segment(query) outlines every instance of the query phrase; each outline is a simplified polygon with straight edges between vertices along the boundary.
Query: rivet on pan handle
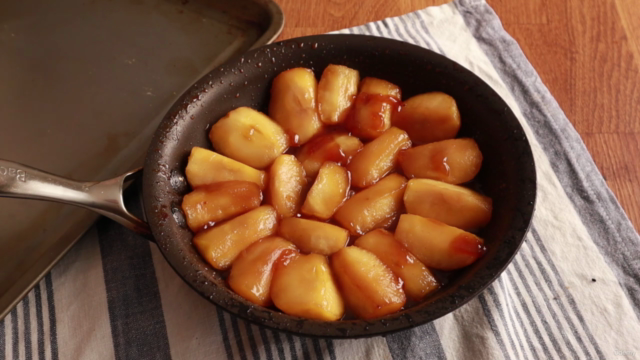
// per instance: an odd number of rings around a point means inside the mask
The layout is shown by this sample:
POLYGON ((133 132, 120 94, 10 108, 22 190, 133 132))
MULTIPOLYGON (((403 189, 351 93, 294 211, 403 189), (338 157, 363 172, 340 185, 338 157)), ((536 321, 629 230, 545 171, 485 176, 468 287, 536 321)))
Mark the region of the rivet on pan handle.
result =
POLYGON ((43 200, 64 203, 83 207, 99 213, 144 236, 150 238, 151 234, 148 224, 130 213, 126 208, 123 201, 123 193, 124 185, 142 174, 141 168, 111 179, 99 182, 80 182, 67 179, 17 163, 0 159, 0 197, 5 197, 43 200))

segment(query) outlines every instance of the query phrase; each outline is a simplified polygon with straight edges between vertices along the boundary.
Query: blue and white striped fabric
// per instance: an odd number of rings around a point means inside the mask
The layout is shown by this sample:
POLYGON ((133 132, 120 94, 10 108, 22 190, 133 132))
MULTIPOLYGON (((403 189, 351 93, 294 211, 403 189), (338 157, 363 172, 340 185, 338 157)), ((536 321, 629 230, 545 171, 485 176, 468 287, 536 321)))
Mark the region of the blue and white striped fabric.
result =
POLYGON ((384 337, 356 340, 331 340, 302 338, 254 326, 220 311, 191 290, 170 268, 156 248, 112 222, 102 219, 0 324, 0 359, 202 359, 206 358, 261 359, 456 359, 596 359, 640 358, 640 239, 605 183, 579 137, 513 39, 503 29, 497 16, 483 0, 458 0, 451 3, 339 32, 390 37, 423 46, 449 57, 476 73, 494 88, 514 110, 531 140, 538 172, 538 203, 531 231, 513 263, 489 289, 457 311, 430 324, 384 337))

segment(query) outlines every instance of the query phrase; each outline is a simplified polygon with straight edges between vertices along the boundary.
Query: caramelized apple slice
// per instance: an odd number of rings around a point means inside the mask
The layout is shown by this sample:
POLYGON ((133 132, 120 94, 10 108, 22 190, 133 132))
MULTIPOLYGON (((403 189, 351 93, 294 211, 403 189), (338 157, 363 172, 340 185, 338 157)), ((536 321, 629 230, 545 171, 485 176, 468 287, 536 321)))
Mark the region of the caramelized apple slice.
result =
POLYGON ((377 229, 366 234, 356 240, 355 245, 372 253, 378 257, 393 273, 402 279, 404 283, 403 287, 406 294, 412 299, 418 301, 431 292, 435 290, 440 286, 429 270, 412 254, 400 243, 394 239, 393 234, 383 229, 377 229))
POLYGON ((402 201, 404 191, 407 181, 404 177, 398 174, 391 174, 372 186, 355 194, 342 205, 335 213, 334 218, 353 235, 362 235, 374 229, 386 227, 390 226, 401 211, 403 206, 402 201))
POLYGON ((220 182, 236 180, 253 182, 259 185, 260 189, 264 189, 266 175, 264 171, 257 170, 244 164, 209 150, 198 147, 194 147, 191 152, 185 172, 187 180, 192 188, 196 188, 200 186, 212 184, 220 182))
POLYGON ((275 306, 287 314, 309 319, 329 321, 335 321, 341 319, 344 314, 344 303, 332 276, 330 268, 326 257, 318 254, 296 256, 277 262, 271 286, 271 295, 275 306))
POLYGON ((231 111, 212 126, 209 135, 210 140, 217 151, 233 159, 255 168, 262 169, 270 165, 278 155, 282 154, 288 147, 288 137, 280 126, 265 115, 248 107, 241 107, 231 111))
POLYGON ((296 245, 300 250, 306 253, 316 253, 325 255, 329 255, 344 247, 348 241, 350 232, 338 226, 322 222, 311 220, 292 217, 283 219, 279 228, 279 234, 296 245))
POLYGON ((323 123, 330 125, 340 123, 344 121, 354 101, 358 89, 359 75, 358 71, 342 65, 337 65, 331 64, 326 67, 318 84, 318 111, 320 119, 323 123))
POLYGON ((360 93, 379 94, 391 96, 399 100, 401 99, 401 89, 396 85, 385 80, 380 79, 372 77, 366 77, 361 81, 360 86, 360 93))
POLYGON ((326 162, 321 168, 315 181, 308 193, 301 210, 303 214, 316 217, 322 220, 327 220, 333 215, 340 205, 346 200, 350 186, 350 177, 348 171, 344 168, 333 162, 326 162))
POLYGON ((411 140, 417 143, 427 143, 454 138, 460 129, 460 115, 455 100, 450 96, 441 92, 431 92, 412 97, 404 102, 400 107, 400 111, 395 113, 392 120, 392 125, 407 131, 411 140))
POLYGON ((196 234, 193 240, 194 245, 207 262, 217 269, 224 270, 228 268, 240 252, 257 240, 275 234, 277 227, 277 213, 273 207, 266 205, 257 208, 237 217, 196 234))
POLYGON ((303 165, 306 173, 309 178, 315 178, 322 164, 327 161, 331 161, 343 166, 347 165, 351 160, 363 147, 362 142, 357 138, 344 133, 328 133, 316 137, 300 148, 297 157, 303 165))
POLYGON ((484 241, 475 235, 445 224, 436 220, 410 214, 402 214, 395 233, 395 238, 407 247, 407 249, 428 267, 443 270, 455 270, 470 265, 485 253, 484 241))
POLYGON ((227 181, 204 186, 197 188, 189 194, 185 195, 181 206, 186 218, 187 223, 191 230, 195 232, 203 228, 205 225, 225 220, 258 207, 262 200, 262 194, 258 185, 252 182, 242 181, 227 181))
POLYGON ((355 155, 348 167, 351 174, 352 185, 357 187, 364 188, 374 184, 383 177, 394 169, 397 163, 397 158, 400 151, 411 147, 411 142, 406 132, 397 128, 393 127, 376 139, 365 145, 363 149, 355 155))
POLYGON ((278 260, 285 250, 297 251, 294 245, 282 238, 273 236, 265 238, 254 243, 240 253, 232 265, 228 280, 229 285, 236 293, 255 304, 266 307, 271 305, 271 297, 270 288, 273 275, 274 265, 277 259, 278 260))
POLYGON ((316 98, 317 82, 313 73, 310 69, 302 68, 294 68, 281 73, 274 79, 271 90, 271 99, 269 105, 269 116, 281 125, 289 137, 289 143, 293 146, 298 146, 307 142, 322 128, 322 124, 318 118, 316 107, 316 98))
POLYGON ((365 139, 373 139, 379 136, 391 127, 391 118, 393 111, 400 103, 401 93, 399 87, 384 80, 368 77, 361 81, 360 89, 352 109, 347 118, 345 124, 346 128, 355 136, 365 139))
POLYGON ((412 179, 408 183, 404 196, 404 203, 408 213, 438 220, 446 224, 465 230, 473 230, 483 227, 490 221, 492 212, 492 200, 469 189, 460 186, 452 185, 433 180, 423 179, 412 179))
POLYGON ((344 299, 347 305, 360 319, 372 319, 393 313, 401 309, 407 300, 402 288, 402 281, 377 257, 372 253, 357 247, 351 246, 342 249, 331 256, 331 267, 339 285, 344 299))
POLYGON ((473 179, 479 171, 482 163, 483 157, 475 141, 469 138, 462 138, 460 139, 450 139, 419 146, 401 151, 398 157, 398 161, 405 175, 410 178, 424 178, 437 180, 452 184, 459 184, 467 182, 473 179))
POLYGON ((307 183, 304 170, 301 163, 292 155, 280 155, 274 162, 270 170, 269 193, 268 199, 281 217, 290 217, 297 214, 302 202, 302 192, 307 183))

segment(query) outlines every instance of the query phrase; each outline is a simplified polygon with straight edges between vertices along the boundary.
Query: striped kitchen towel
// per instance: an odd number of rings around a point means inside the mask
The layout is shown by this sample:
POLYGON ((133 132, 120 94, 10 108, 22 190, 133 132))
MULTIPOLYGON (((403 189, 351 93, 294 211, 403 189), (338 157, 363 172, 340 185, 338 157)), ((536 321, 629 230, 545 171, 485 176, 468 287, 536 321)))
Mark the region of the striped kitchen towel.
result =
POLYGON ((252 325, 221 311, 191 290, 170 268, 156 247, 108 220, 101 219, 28 296, 0 324, 0 360, 7 359, 268 359, 488 359, 596 359, 640 358, 640 239, 604 181, 581 140, 520 49, 502 27, 499 18, 483 0, 457 0, 452 3, 338 32, 390 37, 422 46, 451 58, 483 78, 506 100, 521 122, 531 142, 539 176, 537 207, 530 233, 514 261, 492 286, 460 309, 432 323, 392 335, 356 340, 329 340, 298 337, 252 325))

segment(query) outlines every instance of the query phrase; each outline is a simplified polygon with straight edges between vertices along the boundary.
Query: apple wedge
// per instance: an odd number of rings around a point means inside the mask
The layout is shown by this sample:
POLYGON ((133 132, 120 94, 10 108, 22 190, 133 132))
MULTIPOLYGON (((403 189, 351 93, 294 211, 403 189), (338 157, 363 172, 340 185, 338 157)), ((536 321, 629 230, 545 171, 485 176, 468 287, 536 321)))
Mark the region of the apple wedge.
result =
POLYGON ((359 93, 356 97, 351 111, 345 121, 345 126, 353 135, 363 139, 374 139, 383 134, 391 125, 391 116, 394 111, 400 104, 401 92, 399 87, 387 81, 375 78, 368 77, 362 80, 359 93))
POLYGON ((351 160, 363 147, 362 142, 357 138, 344 133, 327 133, 316 137, 300 148, 297 157, 304 167, 307 177, 311 178, 315 178, 322 164, 328 161, 331 161, 343 166, 347 165, 351 160))
POLYGON ((376 228, 385 228, 392 224, 394 219, 399 215, 403 207, 402 201, 407 181, 407 179, 398 174, 391 174, 372 186, 355 194, 344 203, 335 213, 334 219, 345 228, 353 235, 362 235, 376 228))
POLYGON ((320 119, 323 123, 330 125, 337 124, 343 122, 347 116, 356 96, 358 90, 359 76, 358 71, 342 65, 329 64, 324 70, 318 85, 318 111, 320 119))
POLYGON ((300 146, 308 141, 322 129, 322 123, 318 117, 316 109, 316 102, 317 82, 313 72, 309 69, 303 68, 293 68, 279 74, 274 80, 271 89, 271 99, 269 105, 269 115, 274 120, 282 127, 289 138, 289 146, 300 146))
POLYGON ((374 254, 396 275, 402 279, 404 283, 403 287, 407 296, 416 301, 420 300, 430 293, 439 288, 439 284, 429 270, 412 254, 399 242, 395 240, 394 235, 386 230, 380 229, 372 231, 357 239, 354 245, 374 254))
POLYGON ((406 132, 393 126, 376 139, 365 145, 363 149, 355 155, 347 167, 351 174, 352 185, 360 188, 364 188, 373 185, 383 177, 392 171, 396 167, 398 155, 400 151, 411 147, 411 142, 406 132))
POLYGON ((248 107, 240 107, 231 111, 212 126, 209 135, 210 140, 214 147, 219 153, 257 169, 263 169, 270 165, 274 159, 288 149, 288 137, 280 126, 265 115, 248 107))
POLYGON ((192 231, 196 232, 208 225, 231 218, 258 207, 262 200, 262 194, 258 185, 252 182, 242 181, 227 181, 204 186, 197 188, 190 193, 184 196, 181 206, 186 218, 187 224, 192 231))
POLYGON ((455 227, 465 230, 474 230, 486 226, 491 219, 492 211, 492 202, 491 198, 484 196, 464 187, 427 179, 413 179, 408 182, 404 195, 404 203, 408 213, 434 219, 455 227))
POLYGON ((292 155, 285 154, 278 157, 271 166, 269 173, 269 187, 268 199, 269 203, 273 205, 280 217, 290 217, 296 215, 300 208, 302 201, 302 194, 303 190, 307 184, 305 173, 301 163, 292 155))
POLYGON ((272 305, 270 289, 275 264, 285 250, 297 251, 296 247, 291 243, 280 237, 273 236, 262 239, 254 243, 241 252, 232 265, 228 280, 229 285, 236 293, 255 304, 266 307, 272 305))
POLYGON ((308 193, 305 201, 300 211, 306 215, 315 217, 322 220, 327 220, 332 217, 335 212, 344 202, 347 198, 350 186, 350 176, 347 170, 334 162, 326 162, 320 169, 315 181, 308 193))
POLYGON ((402 214, 394 235, 399 241, 427 267, 442 270, 455 270, 470 265, 487 252, 483 240, 475 235, 448 225, 436 220, 410 214, 402 214))
POLYGON ((398 112, 394 113, 392 120, 392 125, 406 131, 413 142, 420 144, 429 143, 454 138, 460 129, 460 114, 455 100, 450 96, 441 92, 431 92, 412 97, 406 100, 400 107, 398 112))
POLYGON ((207 262, 217 269, 222 270, 226 270, 240 253, 242 251, 257 240, 274 234, 277 229, 277 213, 273 207, 266 205, 257 208, 237 217, 198 233, 194 237, 193 241, 194 245, 207 262))
POLYGON ((283 219, 278 230, 280 235, 294 244, 303 252, 308 253, 315 253, 325 255, 329 255, 341 249, 347 244, 349 237, 349 232, 338 226, 318 221, 292 217, 283 219))
POLYGON ((191 152, 185 172, 186 177, 188 182, 192 188, 196 188, 200 186, 212 184, 220 182, 236 180, 255 182, 262 190, 265 187, 266 173, 214 152, 200 147, 194 147, 191 152))
POLYGON ((344 316, 344 303, 340 293, 334 281, 329 264, 326 257, 318 254, 308 254, 289 257, 277 262, 271 285, 271 294, 273 302, 277 308, 287 314, 304 318, 328 321, 338 321, 344 316))
POLYGON ((410 178, 423 178, 437 180, 451 184, 461 184, 472 180, 480 170, 482 163, 483 157, 475 141, 469 138, 461 138, 440 141, 415 147, 401 151, 398 157, 399 164, 406 176, 410 178))
POLYGON ((342 295, 349 309, 353 311, 361 319, 372 319, 393 313, 401 309, 406 302, 406 297, 402 289, 402 281, 379 259, 373 253, 357 247, 351 246, 342 249, 331 256, 331 267, 341 290, 342 295))

